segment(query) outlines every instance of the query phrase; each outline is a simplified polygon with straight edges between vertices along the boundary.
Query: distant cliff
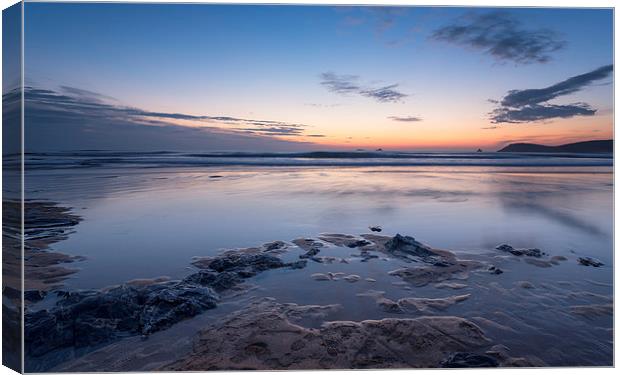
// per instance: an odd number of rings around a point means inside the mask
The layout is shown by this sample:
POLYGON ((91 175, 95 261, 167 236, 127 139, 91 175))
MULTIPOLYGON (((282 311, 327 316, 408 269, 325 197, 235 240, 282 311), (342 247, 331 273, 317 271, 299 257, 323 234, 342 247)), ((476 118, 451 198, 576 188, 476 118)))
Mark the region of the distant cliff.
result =
POLYGON ((516 143, 506 146, 497 152, 520 152, 524 153, 528 152, 537 153, 613 153, 613 140, 594 140, 592 141, 587 141, 555 146, 550 146, 527 143, 516 143))

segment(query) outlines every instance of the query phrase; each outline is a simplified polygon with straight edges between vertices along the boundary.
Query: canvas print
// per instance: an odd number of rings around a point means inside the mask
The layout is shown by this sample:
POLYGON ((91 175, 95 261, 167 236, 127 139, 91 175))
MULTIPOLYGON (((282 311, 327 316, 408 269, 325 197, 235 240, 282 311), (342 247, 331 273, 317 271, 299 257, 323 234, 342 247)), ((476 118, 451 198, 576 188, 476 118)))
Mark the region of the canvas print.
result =
POLYGON ((613 366, 613 8, 557 8, 98 3, 36 2, 21 3, 4 11, 3 112, 3 363, 23 372, 89 372, 589 366, 613 366))

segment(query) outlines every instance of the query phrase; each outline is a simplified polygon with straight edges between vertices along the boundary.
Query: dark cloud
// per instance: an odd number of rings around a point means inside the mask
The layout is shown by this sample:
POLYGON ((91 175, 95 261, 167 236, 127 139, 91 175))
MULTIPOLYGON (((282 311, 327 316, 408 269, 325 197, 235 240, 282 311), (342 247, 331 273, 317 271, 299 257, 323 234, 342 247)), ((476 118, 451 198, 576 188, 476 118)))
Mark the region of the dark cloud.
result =
POLYGON ((422 119, 418 117, 412 116, 401 117, 399 116, 389 116, 388 119, 390 119, 394 121, 405 122, 417 122, 422 121, 422 119))
POLYGON ((325 87, 331 92, 344 95, 355 94, 371 98, 379 102, 385 103, 390 102, 398 102, 408 96, 408 95, 396 90, 399 84, 394 84, 381 87, 364 87, 359 82, 359 76, 353 75, 339 75, 332 72, 327 72, 320 75, 321 80, 320 84, 325 87))
POLYGON ((575 103, 567 105, 559 105, 547 104, 545 105, 535 104, 513 109, 504 107, 498 108, 492 112, 492 123, 521 123, 542 121, 557 118, 568 118, 576 116, 591 116, 595 114, 596 110, 591 108, 587 103, 575 103))
MULTIPOLYGON (((26 151, 31 152, 57 150, 95 149, 116 150, 232 150, 236 151, 257 150, 269 150, 288 151, 308 149, 312 148, 312 143, 288 141, 283 140, 284 136, 303 136, 307 125, 269 120, 240 118, 228 116, 197 115, 148 111, 136 108, 106 103, 102 100, 108 97, 83 90, 64 87, 58 91, 29 87, 25 87, 25 129, 26 151), (181 124, 176 120, 190 121, 192 124, 181 124)), ((17 95, 10 92, 3 95, 3 102, 17 95)))
POLYGON ((576 116, 593 116, 597 111, 587 103, 551 104, 547 102, 558 97, 575 93, 597 80, 604 79, 613 73, 613 65, 607 65, 586 73, 571 77, 553 85, 539 89, 511 90, 499 101, 490 101, 499 105, 490 113, 491 121, 495 123, 518 123, 542 121, 555 118, 568 118, 576 116))
POLYGON ((522 27, 519 21, 509 14, 502 12, 493 12, 482 14, 469 14, 458 19, 452 24, 439 28, 432 33, 431 38, 436 40, 464 46, 480 50, 501 61, 512 61, 519 64, 544 63, 551 60, 551 54, 563 48, 567 44, 558 37, 553 31, 546 29, 529 30, 522 27))
POLYGON ((548 101, 557 97, 574 93, 580 90, 594 81, 604 79, 613 73, 613 65, 607 65, 587 73, 571 77, 563 81, 547 87, 540 89, 512 90, 500 101, 501 105, 507 107, 519 107, 548 101))

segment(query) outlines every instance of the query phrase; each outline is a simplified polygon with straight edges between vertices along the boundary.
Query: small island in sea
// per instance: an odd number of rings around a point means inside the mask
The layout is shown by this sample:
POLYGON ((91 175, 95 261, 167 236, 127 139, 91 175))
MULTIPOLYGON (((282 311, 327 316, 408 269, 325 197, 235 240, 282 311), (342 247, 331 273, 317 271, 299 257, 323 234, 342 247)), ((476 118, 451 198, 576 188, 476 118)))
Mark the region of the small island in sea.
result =
POLYGON ((560 145, 558 146, 550 146, 527 143, 518 143, 510 144, 497 151, 500 152, 514 152, 549 153, 604 153, 613 154, 613 140, 593 140, 591 141, 586 141, 560 145))

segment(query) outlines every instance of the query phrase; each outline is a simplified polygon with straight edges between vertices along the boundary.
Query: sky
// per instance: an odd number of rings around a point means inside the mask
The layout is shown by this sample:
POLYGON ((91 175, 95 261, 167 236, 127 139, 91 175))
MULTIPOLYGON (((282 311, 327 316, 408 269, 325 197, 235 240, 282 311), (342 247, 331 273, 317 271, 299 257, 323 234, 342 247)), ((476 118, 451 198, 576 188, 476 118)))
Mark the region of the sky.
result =
POLYGON ((328 149, 368 149, 434 151, 493 151, 513 142, 559 144, 592 139, 608 139, 613 137, 613 14, 611 9, 381 7, 271 6, 160 4, 70 4, 37 2, 25 4, 26 149, 31 151, 77 149, 286 151, 328 149))

